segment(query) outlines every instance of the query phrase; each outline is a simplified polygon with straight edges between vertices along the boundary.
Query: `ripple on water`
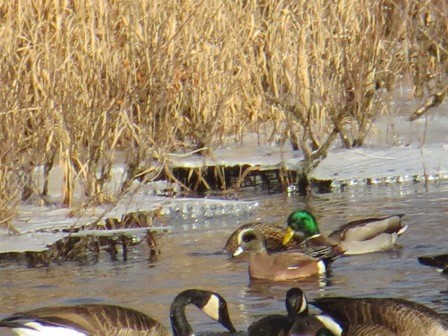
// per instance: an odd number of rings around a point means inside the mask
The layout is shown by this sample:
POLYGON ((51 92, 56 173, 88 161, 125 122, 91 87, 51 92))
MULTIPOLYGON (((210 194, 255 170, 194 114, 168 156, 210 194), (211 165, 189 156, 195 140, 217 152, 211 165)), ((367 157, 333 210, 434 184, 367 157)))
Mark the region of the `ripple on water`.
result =
MULTIPOLYGON (((220 216, 219 220, 195 218, 159 240, 161 255, 156 263, 149 261, 147 247, 142 245, 130 251, 128 262, 112 262, 107 259, 96 265, 84 266, 66 263, 45 268, 3 267, 0 276, 2 314, 48 305, 93 302, 104 302, 132 307, 145 312, 169 327, 169 306, 176 294, 185 289, 194 287, 215 290, 224 296, 228 303, 231 317, 237 329, 243 330, 253 321, 267 314, 284 312, 284 294, 292 286, 300 286, 310 298, 332 295, 385 297, 390 296, 405 298, 419 302, 439 311, 448 312, 448 296, 440 293, 448 291, 448 280, 431 268, 420 265, 416 259, 418 255, 448 252, 447 238, 448 234, 446 218, 448 207, 447 186, 435 185, 427 192, 422 185, 405 187, 392 185, 350 190, 345 192, 306 197, 278 195, 259 196, 255 199, 261 203, 258 209, 251 217, 220 216), (246 262, 234 262, 221 252, 228 235, 245 221, 258 220, 283 224, 288 214, 298 207, 311 209, 320 222, 322 231, 329 232, 344 222, 366 216, 375 216, 396 213, 406 213, 404 219, 410 228, 398 241, 403 247, 394 251, 338 258, 333 264, 324 287, 316 281, 297 283, 277 283, 249 281, 246 262)), ((202 331, 206 330, 221 331, 221 327, 193 309, 188 308, 187 313, 195 330, 202 331)))

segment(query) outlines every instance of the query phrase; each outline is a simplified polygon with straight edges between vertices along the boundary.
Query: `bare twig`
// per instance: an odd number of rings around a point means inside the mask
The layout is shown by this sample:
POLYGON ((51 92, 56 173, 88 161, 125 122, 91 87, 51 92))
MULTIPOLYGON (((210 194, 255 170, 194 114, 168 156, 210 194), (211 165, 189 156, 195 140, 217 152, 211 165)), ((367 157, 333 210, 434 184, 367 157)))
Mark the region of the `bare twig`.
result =
POLYGON ((438 106, 443 103, 444 100, 448 93, 448 84, 446 84, 443 88, 439 90, 425 99, 424 103, 416 110, 413 112, 409 118, 410 121, 414 121, 421 117, 423 115, 427 113, 430 109, 438 106))

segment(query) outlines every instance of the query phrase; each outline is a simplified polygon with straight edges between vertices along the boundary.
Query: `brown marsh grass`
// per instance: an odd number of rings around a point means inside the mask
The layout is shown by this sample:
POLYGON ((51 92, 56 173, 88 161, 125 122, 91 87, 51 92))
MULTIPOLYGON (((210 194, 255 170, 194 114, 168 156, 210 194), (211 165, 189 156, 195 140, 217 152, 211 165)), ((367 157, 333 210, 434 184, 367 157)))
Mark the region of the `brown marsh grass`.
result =
POLYGON ((0 112, 1 143, 0 152, 0 212, 5 223, 13 216, 16 203, 35 195, 47 195, 47 185, 38 191, 32 177, 33 170, 40 165, 47 175, 57 163, 64 167, 63 202, 67 207, 72 204, 74 181, 82 185, 86 202, 107 202, 118 196, 106 194, 104 189, 117 153, 125 153, 126 179, 121 190, 125 192, 135 177, 154 179, 161 173, 170 176, 166 153, 183 153, 197 150, 207 156, 228 137, 242 142, 245 131, 259 131, 261 124, 273 127, 272 135, 291 142, 305 153, 304 175, 316 166, 337 139, 347 147, 361 145, 376 115, 388 112, 392 90, 406 78, 416 97, 424 97, 446 84, 448 64, 448 5, 446 1, 394 0, 371 1, 365 0, 328 1, 310 0, 181 1, 149 0, 85 1, 75 0, 18 0, 0 2, 0 98, 2 102, 0 112))

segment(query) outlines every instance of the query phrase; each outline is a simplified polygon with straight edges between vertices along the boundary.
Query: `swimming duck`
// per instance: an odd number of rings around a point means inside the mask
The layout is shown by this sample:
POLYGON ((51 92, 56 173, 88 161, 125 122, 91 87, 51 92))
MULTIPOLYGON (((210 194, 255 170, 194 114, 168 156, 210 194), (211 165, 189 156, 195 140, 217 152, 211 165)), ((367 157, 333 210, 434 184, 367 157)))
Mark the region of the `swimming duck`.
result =
POLYGON ((443 275, 448 276, 448 253, 444 253, 446 254, 431 255, 423 256, 418 257, 418 259, 419 263, 426 266, 430 266, 435 268, 443 274, 443 275))
POLYGON ((247 223, 242 225, 233 232, 228 238, 225 244, 224 251, 232 255, 233 255, 238 248, 238 234, 243 230, 247 228, 253 228, 257 230, 263 234, 265 238, 266 242, 266 247, 269 252, 277 252, 287 250, 298 249, 305 240, 305 237, 299 237, 299 235, 295 235, 285 246, 283 243, 283 239, 287 232, 286 228, 277 225, 265 223, 257 222, 255 223, 247 223))
MULTIPOLYGON (((172 334, 162 324, 141 312, 136 310, 119 306, 100 304, 86 304, 82 305, 55 307, 46 307, 15 314, 0 321, 0 327, 10 328, 18 335, 24 336, 51 335, 95 335, 99 336, 124 335, 132 336, 143 335, 165 336, 172 334)), ((195 305, 207 315, 221 324, 234 334, 235 330, 230 320, 226 302, 223 297, 216 293, 203 290, 191 289, 182 292, 174 298, 170 308, 170 317, 174 336, 189 336, 193 334, 192 329, 185 316, 185 307, 190 304, 195 305)))
POLYGON ((238 235, 239 248, 235 251, 234 256, 241 254, 244 250, 250 252, 249 261, 249 275, 251 279, 260 279, 276 281, 298 280, 307 278, 313 276, 325 274, 327 265, 335 258, 332 248, 328 249, 327 255, 320 258, 315 258, 299 252, 281 252, 269 254, 266 249, 264 236, 257 230, 252 228, 248 228, 242 230, 238 235))
POLYGON ((317 317, 331 330, 340 330, 337 334, 341 334, 347 336, 374 336, 378 335, 391 336, 419 336, 423 335, 440 336, 448 336, 448 322, 440 315, 426 306, 407 300, 392 298, 359 298, 333 297, 331 298, 321 298, 314 300, 311 304, 322 310, 323 314, 317 317))
POLYGON ((315 218, 308 210, 297 210, 290 214, 287 221, 288 228, 283 243, 287 244, 297 231, 307 237, 307 246, 333 245, 337 244, 344 250, 346 255, 369 253, 393 248, 398 237, 407 229, 407 225, 403 225, 401 219, 405 215, 401 214, 378 218, 369 218, 350 222, 342 226, 327 237, 322 236, 315 218))
POLYGON ((305 295, 301 289, 294 287, 287 291, 285 302, 287 313, 287 315, 274 314, 265 317, 255 322, 248 328, 248 336, 270 336, 293 335, 332 335, 318 319, 308 314, 308 303, 305 295))

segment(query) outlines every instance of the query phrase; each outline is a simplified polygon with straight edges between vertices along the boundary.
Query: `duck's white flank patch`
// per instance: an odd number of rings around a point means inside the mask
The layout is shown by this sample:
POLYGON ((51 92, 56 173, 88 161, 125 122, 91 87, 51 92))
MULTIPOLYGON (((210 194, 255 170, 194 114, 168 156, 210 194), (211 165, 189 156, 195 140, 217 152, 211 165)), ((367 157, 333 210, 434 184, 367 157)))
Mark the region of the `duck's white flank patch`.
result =
POLYGON ((317 263, 318 269, 318 273, 321 274, 325 274, 326 272, 326 268, 325 263, 321 260, 320 259, 317 263))
POLYGON ((25 324, 25 325, 31 328, 13 328, 14 333, 19 336, 87 336, 87 334, 75 330, 70 328, 59 327, 49 326, 43 326, 39 323, 35 322, 29 322, 25 324))
POLYGON ((233 256, 237 256, 244 252, 244 250, 240 245, 235 252, 234 251, 233 256))
POLYGON ((316 318, 320 320, 325 326, 327 328, 335 335, 337 336, 341 336, 343 330, 342 330, 341 326, 337 323, 330 317, 326 315, 322 314, 318 315, 316 315, 316 318))
POLYGON ((211 295, 211 296, 209 300, 206 305, 201 310, 211 318, 215 320, 219 320, 219 302, 220 302, 219 298, 215 295, 211 295))
POLYGON ((322 236, 322 234, 320 233, 318 233, 314 235, 309 238, 312 239, 317 238, 322 236))

